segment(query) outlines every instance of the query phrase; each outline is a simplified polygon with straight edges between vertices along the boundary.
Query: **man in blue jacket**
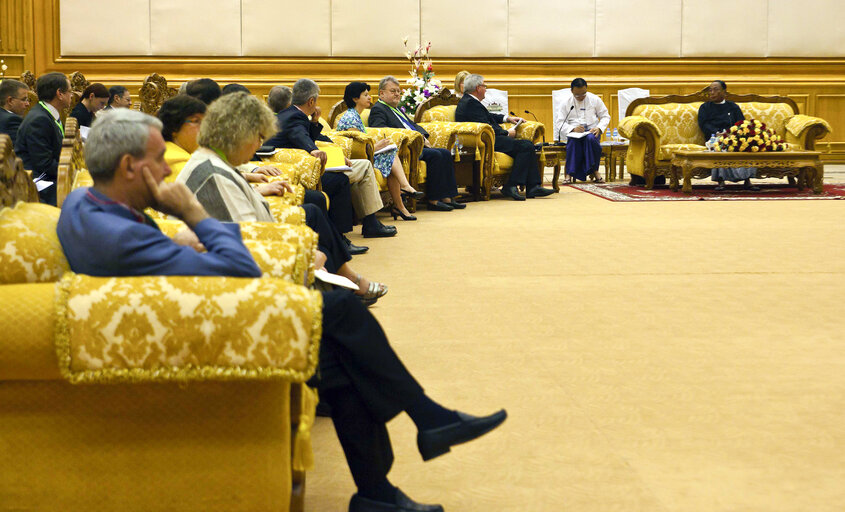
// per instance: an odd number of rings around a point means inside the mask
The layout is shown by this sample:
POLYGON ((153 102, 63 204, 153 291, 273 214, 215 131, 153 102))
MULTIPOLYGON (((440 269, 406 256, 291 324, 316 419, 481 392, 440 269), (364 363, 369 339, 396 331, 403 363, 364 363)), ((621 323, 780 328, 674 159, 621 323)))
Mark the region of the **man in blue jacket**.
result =
MULTIPOLYGON (((225 225, 210 217, 184 184, 163 182, 170 170, 164 159, 165 145, 158 119, 126 109, 114 109, 95 121, 86 146, 86 163, 94 181, 94 187, 74 190, 64 204, 56 231, 73 272, 102 276, 168 275, 207 275, 257 277, 262 273, 243 244, 237 224, 225 225), (147 206, 180 218, 194 231, 196 239, 185 238, 181 245, 162 234, 153 220, 142 212, 147 206)), ((507 418, 504 410, 481 418, 446 409, 429 398, 392 349, 378 322, 348 290, 336 290, 323 293, 323 320, 318 373, 309 383, 318 387, 321 398, 329 404, 336 431, 358 490, 350 501, 350 512, 443 512, 442 506, 417 504, 386 479, 394 458, 386 423, 401 412, 407 412, 418 428, 418 448, 425 461, 448 452, 451 446, 474 439, 496 428, 507 418)))

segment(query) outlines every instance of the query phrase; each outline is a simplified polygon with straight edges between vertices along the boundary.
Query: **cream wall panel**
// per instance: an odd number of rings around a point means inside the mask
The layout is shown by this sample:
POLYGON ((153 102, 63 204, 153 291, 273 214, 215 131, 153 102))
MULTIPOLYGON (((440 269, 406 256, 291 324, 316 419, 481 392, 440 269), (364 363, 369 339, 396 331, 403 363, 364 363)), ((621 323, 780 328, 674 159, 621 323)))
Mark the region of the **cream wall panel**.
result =
POLYGON ((682 51, 684 57, 765 57, 767 53, 767 37, 768 25, 767 20, 768 0, 683 0, 682 51))
POLYGON ((845 56, 845 31, 842 26, 845 21, 845 4, 840 0, 803 0, 799 2, 792 0, 769 0, 768 16, 769 20, 768 39, 769 56, 820 57, 838 57, 845 56))
POLYGON ((680 57, 681 33, 681 0, 597 0, 596 9, 596 56, 605 57, 680 57))
POLYGON ((432 49, 435 57, 503 57, 507 55, 507 34, 508 0, 424 0, 421 11, 421 42, 433 42, 432 49))
POLYGON ((563 1, 559 0, 547 2, 539 8, 537 0, 510 0, 508 11, 508 51, 510 57, 593 57, 595 48, 595 16, 596 0, 572 1, 563 1))
MULTIPOLYGON (((299 1, 289 0, 242 0, 242 8, 243 54, 250 56, 331 56, 331 19, 330 0, 310 0, 305 4, 299 1), (298 13, 299 19, 293 19, 298 13)), ((363 40, 368 36, 360 31, 357 36, 363 40)))
POLYGON ((332 2, 331 26, 332 54, 339 56, 384 56, 393 57, 402 56, 404 52, 403 38, 409 36, 408 48, 415 48, 419 45, 420 7, 420 0, 396 0, 386 3, 382 0, 336 0, 332 2))
POLYGON ((150 35, 149 0, 60 0, 61 36, 61 51, 63 55, 150 55, 150 35))
POLYGON ((240 0, 150 0, 151 51, 155 55, 241 56, 241 17, 240 0))

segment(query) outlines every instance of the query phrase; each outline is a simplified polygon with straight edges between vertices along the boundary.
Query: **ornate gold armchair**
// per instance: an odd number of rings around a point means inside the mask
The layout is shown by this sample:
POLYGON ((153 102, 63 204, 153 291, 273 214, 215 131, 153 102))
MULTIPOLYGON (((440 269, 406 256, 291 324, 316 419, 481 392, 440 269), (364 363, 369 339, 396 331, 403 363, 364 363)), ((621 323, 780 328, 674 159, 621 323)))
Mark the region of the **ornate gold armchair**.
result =
MULTIPOLYGON (((0 492, 4 508, 27 510, 150 510, 165 507, 183 510, 239 511, 304 510, 304 472, 312 462, 308 429, 313 422, 313 397, 303 384, 315 371, 321 327, 321 296, 284 278, 239 279, 216 277, 97 278, 70 273, 55 231, 59 209, 43 204, 21 202, 0 211, 0 324, 4 332, 0 363, 0 492)), ((10 166, 6 142, 0 137, 3 185, 29 179, 20 166, 10 166)), ((30 197, 31 187, 0 188, 0 198, 30 197)), ((305 249, 308 265, 313 266, 313 250, 305 249)))
MULTIPOLYGON (((619 125, 619 132, 630 140, 626 158, 626 165, 630 173, 644 177, 648 188, 652 188, 656 176, 670 176, 671 160, 675 151, 684 150, 705 150, 705 137, 698 125, 697 118, 699 106, 708 100, 708 93, 706 88, 694 94, 640 98, 631 102, 626 111, 626 116, 619 125)), ((727 93, 726 99, 737 103, 746 119, 753 118, 763 122, 789 143, 791 148, 813 150, 816 140, 822 138, 831 131, 830 125, 823 119, 799 114, 798 106, 791 98, 775 96, 739 95, 727 93)))
POLYGON ((176 95, 179 91, 167 85, 167 80, 162 76, 156 73, 152 73, 145 78, 139 91, 140 105, 140 111, 152 115, 156 114, 166 100, 176 95))
MULTIPOLYGON (((429 132, 432 146, 453 149, 456 139, 464 147, 475 152, 475 158, 480 168, 480 176, 472 179, 480 179, 483 200, 489 200, 492 187, 501 186, 506 182, 513 165, 513 159, 503 153, 495 152, 495 135, 491 127, 483 123, 455 123, 455 112, 459 99, 447 89, 443 89, 439 94, 431 97, 418 106, 415 116, 415 122, 429 132)), ((516 135, 518 139, 530 140, 534 143, 540 142, 544 136, 545 128, 543 124, 535 121, 526 121, 517 128, 516 135)), ((514 125, 505 122, 501 127, 508 129, 514 125)), ((467 186, 471 183, 459 182, 458 186, 467 186)))

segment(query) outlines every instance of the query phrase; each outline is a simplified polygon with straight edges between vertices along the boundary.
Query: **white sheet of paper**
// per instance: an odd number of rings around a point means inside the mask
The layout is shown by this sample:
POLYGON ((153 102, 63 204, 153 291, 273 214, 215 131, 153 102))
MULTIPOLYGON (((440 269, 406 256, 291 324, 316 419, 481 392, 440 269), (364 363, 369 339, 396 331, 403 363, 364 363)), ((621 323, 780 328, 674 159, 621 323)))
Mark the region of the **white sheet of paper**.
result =
POLYGON ((589 132, 584 131, 586 132, 570 132, 566 137, 571 138, 576 139, 585 137, 589 132))
POLYGON ((53 185, 55 183, 54 182, 41 179, 35 181, 36 187, 39 192, 53 185))
POLYGON ((86 142, 90 131, 90 127, 84 126, 80 126, 79 128, 81 140, 86 142))
POLYGON ((321 281, 330 284, 357 291, 359 288, 354 282, 342 276, 330 273, 324 269, 315 270, 315 277, 321 281))
POLYGON ((384 153, 397 149, 397 145, 392 143, 379 150, 374 152, 374 155, 378 155, 384 153))

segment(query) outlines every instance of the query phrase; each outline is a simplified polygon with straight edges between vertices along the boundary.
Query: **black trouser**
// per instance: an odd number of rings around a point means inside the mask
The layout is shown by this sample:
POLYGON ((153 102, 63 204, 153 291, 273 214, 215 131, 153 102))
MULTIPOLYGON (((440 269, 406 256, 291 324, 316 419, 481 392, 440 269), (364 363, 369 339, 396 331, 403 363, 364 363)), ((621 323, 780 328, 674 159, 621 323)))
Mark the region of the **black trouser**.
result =
POLYGON ((304 192, 303 204, 312 204, 316 206, 321 210, 324 215, 328 217, 328 202, 326 194, 319 191, 306 189, 304 192))
POLYGON ((351 197, 351 190, 349 180, 345 174, 338 172, 327 172, 322 175, 321 182, 323 191, 328 195, 330 202, 328 212, 329 218, 341 234, 353 231, 354 213, 351 197))
POLYGON ((442 148, 423 148, 421 156, 421 160, 426 162, 427 169, 425 186, 427 199, 431 201, 440 200, 457 196, 457 187, 454 168, 453 157, 449 150, 442 148))
POLYGON ((327 259, 325 267, 329 272, 336 273, 339 268, 345 263, 351 260, 351 256, 346 245, 342 239, 341 235, 335 227, 326 217, 321 209, 313 204, 303 204, 302 207, 305 211, 306 221, 306 225, 318 234, 318 249, 326 255, 327 259))
POLYGON ((537 159, 534 146, 530 141, 521 139, 516 139, 506 136, 496 136, 495 143, 495 151, 504 153, 512 157, 514 161, 511 173, 508 181, 505 186, 512 186, 523 185, 528 189, 541 184, 542 182, 537 163, 537 159))
POLYGON ((38 192, 40 202, 54 206, 57 206, 57 186, 54 182, 54 184, 41 191, 38 192))
POLYGON ((393 462, 393 454, 386 423, 422 396, 423 390, 399 359, 391 347, 382 328, 361 302, 349 290, 335 290, 323 293, 323 327, 319 359, 319 374, 308 383, 318 387, 321 398, 331 406, 333 423, 354 480, 359 489, 370 487, 386 478, 393 462))

